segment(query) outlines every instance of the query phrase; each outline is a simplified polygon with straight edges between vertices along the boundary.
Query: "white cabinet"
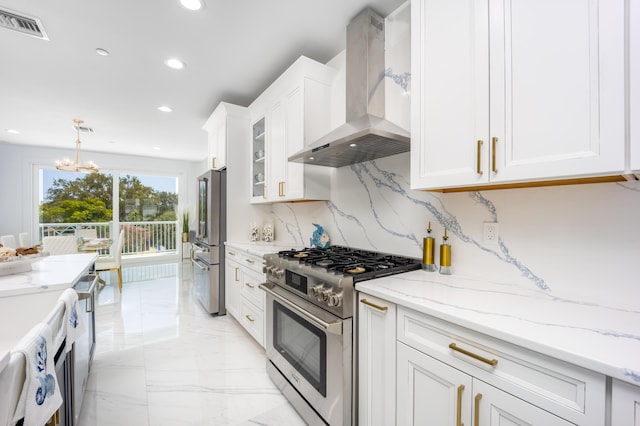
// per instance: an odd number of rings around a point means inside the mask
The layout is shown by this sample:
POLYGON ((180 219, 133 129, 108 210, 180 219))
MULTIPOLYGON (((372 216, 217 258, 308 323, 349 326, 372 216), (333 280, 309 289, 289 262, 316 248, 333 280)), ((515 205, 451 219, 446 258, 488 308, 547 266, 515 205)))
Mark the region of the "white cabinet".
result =
POLYGON ((359 399, 358 410, 359 425, 391 425, 395 423, 396 369, 396 308, 394 304, 360 292, 358 299, 358 337, 359 399))
POLYGON ((240 292, 242 280, 242 270, 241 266, 236 259, 239 259, 239 253, 234 249, 226 248, 225 271, 225 305, 227 313, 238 319, 240 315, 240 292))
POLYGON ((464 424, 483 425, 523 425, 567 426, 573 424, 544 410, 502 391, 406 345, 398 343, 398 392, 397 396, 398 412, 397 424, 410 425, 459 425, 464 424))
POLYGON ((305 57, 301 57, 293 64, 248 107, 251 114, 252 127, 251 146, 251 203, 267 203, 283 201, 312 200, 328 199, 330 195, 330 169, 325 167, 289 162, 287 158, 330 131, 330 91, 335 73, 334 69, 305 57))
POLYGON ((625 171, 624 0, 601 2, 593 0, 561 0, 553 2, 484 0, 480 1, 419 0, 412 3, 412 111, 411 180, 413 189, 444 189, 537 181, 558 180, 620 174, 625 171))
POLYGON ((637 1, 629 1, 629 77, 630 81, 629 98, 630 153, 630 169, 640 174, 640 3, 637 1))
POLYGON ((640 426, 640 386, 635 386, 631 384, 617 380, 612 380, 612 418, 611 425, 640 426))
POLYGON ((232 315, 259 344, 264 347, 265 325, 264 318, 265 292, 258 288, 259 284, 266 281, 266 277, 263 271, 263 258, 236 248, 226 247, 225 274, 226 308, 228 313, 232 315))
POLYGON ((232 143, 241 144, 246 143, 249 123, 249 114, 247 108, 224 102, 221 102, 213 112, 202 128, 208 133, 208 157, 209 167, 213 169, 221 169, 227 167, 227 146, 232 143))
POLYGON ((575 424, 596 426, 605 424, 606 381, 604 376, 576 366, 470 330, 442 320, 399 306, 397 310, 397 424, 431 424, 446 425, 467 424, 562 425, 575 424))

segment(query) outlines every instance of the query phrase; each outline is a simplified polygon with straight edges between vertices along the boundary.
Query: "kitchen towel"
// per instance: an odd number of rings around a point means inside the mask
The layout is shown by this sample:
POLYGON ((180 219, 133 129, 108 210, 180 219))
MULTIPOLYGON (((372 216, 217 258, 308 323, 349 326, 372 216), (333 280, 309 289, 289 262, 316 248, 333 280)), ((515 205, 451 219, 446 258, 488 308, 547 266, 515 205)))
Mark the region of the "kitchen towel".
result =
POLYGON ((64 328, 66 332, 66 352, 70 351, 74 342, 83 334, 85 330, 82 318, 78 313, 78 294, 74 289, 68 288, 63 292, 59 298, 65 305, 65 309, 64 328))
POLYGON ((24 417, 24 426, 41 426, 45 424, 62 404, 63 400, 59 388, 56 376, 54 360, 55 348, 52 344, 51 329, 47 323, 39 323, 29 331, 12 351, 23 355, 26 359, 25 380, 13 420, 17 422, 24 417))

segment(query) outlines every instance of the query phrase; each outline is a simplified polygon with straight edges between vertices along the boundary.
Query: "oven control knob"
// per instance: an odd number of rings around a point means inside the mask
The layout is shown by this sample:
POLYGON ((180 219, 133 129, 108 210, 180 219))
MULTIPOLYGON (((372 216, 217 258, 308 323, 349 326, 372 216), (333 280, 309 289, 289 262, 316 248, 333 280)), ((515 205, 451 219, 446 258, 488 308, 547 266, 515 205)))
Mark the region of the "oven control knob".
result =
POLYGON ((330 294, 329 297, 328 304, 329 306, 338 307, 341 305, 342 301, 342 295, 340 294, 330 294))
POLYGON ((324 289, 322 290, 321 290, 318 298, 317 298, 319 302, 323 302, 327 303, 329 300, 329 298, 332 293, 331 289, 324 289))
POLYGON ((321 292, 323 288, 323 286, 321 285, 316 285, 310 289, 310 293, 312 297, 319 299, 317 300, 320 301, 321 299, 321 292))
POLYGON ((274 267, 273 270, 273 275, 277 278, 279 279, 283 277, 284 275, 284 270, 280 268, 274 267))

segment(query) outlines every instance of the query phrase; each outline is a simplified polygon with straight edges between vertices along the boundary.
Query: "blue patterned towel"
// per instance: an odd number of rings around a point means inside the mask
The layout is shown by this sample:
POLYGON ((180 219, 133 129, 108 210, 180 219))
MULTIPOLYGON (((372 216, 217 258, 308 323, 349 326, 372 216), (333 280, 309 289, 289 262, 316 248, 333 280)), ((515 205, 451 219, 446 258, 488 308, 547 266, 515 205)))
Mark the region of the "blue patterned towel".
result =
POLYGON ((72 349, 72 344, 83 334, 85 330, 83 321, 79 311, 78 303, 78 293, 73 289, 68 287, 61 295, 59 299, 65 304, 65 310, 64 325, 63 329, 66 334, 66 351, 68 352, 72 349))
POLYGON ((31 329, 11 352, 23 354, 26 360, 25 374, 26 378, 21 393, 14 418, 16 422, 24 417, 24 426, 43 426, 63 403, 56 376, 54 360, 55 348, 52 344, 51 329, 47 323, 39 323, 31 329))

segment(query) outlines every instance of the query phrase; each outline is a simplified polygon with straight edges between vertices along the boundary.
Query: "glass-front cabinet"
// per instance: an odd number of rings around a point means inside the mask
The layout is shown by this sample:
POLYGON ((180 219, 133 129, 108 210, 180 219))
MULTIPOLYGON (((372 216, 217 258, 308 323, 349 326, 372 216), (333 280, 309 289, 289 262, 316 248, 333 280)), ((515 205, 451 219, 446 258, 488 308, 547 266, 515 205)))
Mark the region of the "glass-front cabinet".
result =
POLYGON ((330 198, 330 169, 322 166, 294 163, 288 161, 289 156, 301 150, 331 130, 330 119, 331 86, 335 75, 334 69, 305 57, 300 57, 248 107, 253 121, 251 161, 251 203, 265 203, 308 200, 325 200, 330 198))
POLYGON ((252 148, 251 152, 252 158, 251 165, 251 181, 252 185, 251 194, 252 200, 257 199, 263 199, 266 195, 266 174, 267 174, 265 158, 266 154, 266 134, 265 117, 263 116, 252 124, 252 131, 251 135, 252 139, 251 144, 252 148))

